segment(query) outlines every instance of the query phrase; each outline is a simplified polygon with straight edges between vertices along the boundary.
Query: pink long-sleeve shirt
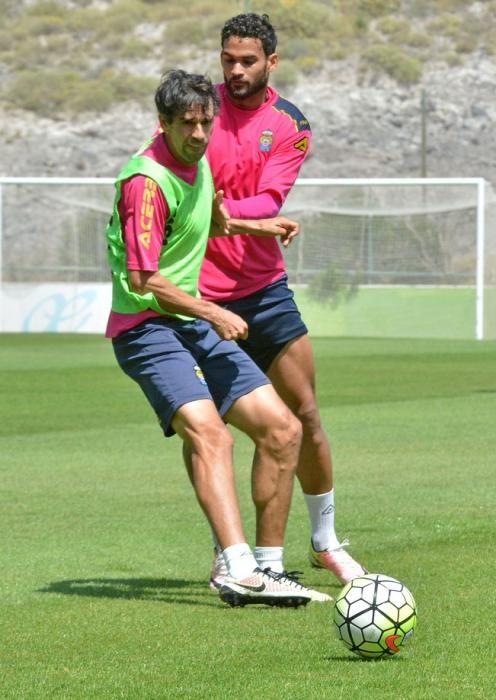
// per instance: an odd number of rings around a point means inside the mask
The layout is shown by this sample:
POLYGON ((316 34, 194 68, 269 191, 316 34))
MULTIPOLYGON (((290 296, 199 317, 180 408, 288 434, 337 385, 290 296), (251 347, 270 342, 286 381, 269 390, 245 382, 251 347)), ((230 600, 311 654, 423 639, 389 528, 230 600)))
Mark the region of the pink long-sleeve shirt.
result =
MULTIPOLYGON (((277 215, 309 151, 311 139, 310 126, 303 114, 290 102, 280 97, 276 91, 269 87, 267 100, 259 107, 252 110, 242 109, 231 103, 224 85, 218 85, 222 107, 216 121, 207 152, 216 190, 224 190, 224 201, 232 217, 248 219, 268 218, 277 215)), ((213 301, 227 301, 245 297, 280 279, 285 273, 284 259, 277 239, 238 234, 233 236, 210 239, 200 278, 200 290, 203 297, 213 301)))

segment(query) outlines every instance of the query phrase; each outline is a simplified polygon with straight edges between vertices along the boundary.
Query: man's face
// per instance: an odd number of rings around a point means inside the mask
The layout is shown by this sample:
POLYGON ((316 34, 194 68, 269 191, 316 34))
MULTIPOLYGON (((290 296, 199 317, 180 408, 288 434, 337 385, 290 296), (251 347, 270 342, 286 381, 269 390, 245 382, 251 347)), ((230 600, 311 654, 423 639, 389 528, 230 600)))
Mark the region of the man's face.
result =
POLYGON ((265 99, 265 89, 268 83, 270 72, 277 66, 277 54, 265 55, 260 39, 252 38, 230 37, 225 43, 221 52, 221 62, 224 74, 224 78, 228 93, 235 102, 245 105, 254 102, 253 98, 265 99))
POLYGON ((192 105, 183 115, 176 115, 171 123, 166 122, 161 116, 159 118, 169 149, 178 162, 188 166, 197 163, 205 153, 214 123, 214 109, 212 103, 206 111, 201 105, 192 105))

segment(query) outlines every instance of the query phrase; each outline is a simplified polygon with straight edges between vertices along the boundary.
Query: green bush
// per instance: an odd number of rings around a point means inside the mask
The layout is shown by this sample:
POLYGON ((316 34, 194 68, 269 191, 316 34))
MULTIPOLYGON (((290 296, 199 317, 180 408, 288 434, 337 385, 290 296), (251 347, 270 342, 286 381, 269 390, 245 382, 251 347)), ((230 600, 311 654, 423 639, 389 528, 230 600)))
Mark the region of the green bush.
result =
POLYGON ((478 45, 478 38, 473 35, 464 35, 458 39, 455 43, 455 52, 465 54, 470 54, 474 52, 478 45))
POLYGON ((332 31, 335 15, 330 9, 310 0, 305 3, 299 3, 291 7, 291 13, 283 6, 276 6, 270 14, 271 21, 273 21, 281 37, 286 37, 283 43, 293 41, 297 38, 315 38, 317 27, 319 33, 322 31, 332 31))
POLYGON ((462 60, 460 56, 454 52, 448 52, 447 54, 441 57, 447 64, 448 66, 453 67, 461 65, 462 60))
POLYGON ((464 10, 467 5, 467 0, 438 0, 437 4, 440 11, 449 11, 464 10))
POLYGON ((279 55, 282 56, 286 59, 295 59, 301 56, 305 56, 308 52, 308 44, 306 39, 297 37, 280 51, 279 50, 279 55))
POLYGON ((330 304, 333 309, 341 304, 349 301, 355 297, 358 292, 358 278, 350 281, 333 263, 312 278, 308 286, 309 297, 323 304, 330 304))
POLYGON ((204 24, 195 17, 188 17, 170 21, 164 29, 164 38, 167 44, 169 42, 176 45, 192 45, 201 43, 205 38, 204 24))
POLYGON ((98 35, 111 34, 122 35, 133 32, 137 24, 146 21, 148 12, 148 7, 138 0, 117 0, 117 2, 111 4, 107 10, 101 13, 101 21, 98 27, 98 35))
POLYGON ((140 78, 110 70, 104 71, 97 78, 88 79, 73 71, 32 71, 26 70, 19 73, 5 92, 5 98, 14 107, 32 111, 43 116, 55 118, 59 115, 92 111, 102 112, 108 110, 116 103, 134 100, 152 100, 153 92, 156 86, 156 79, 140 78))
POLYGON ((357 34, 361 34, 366 32, 368 29, 368 22, 367 18, 362 15, 357 15, 354 21, 354 27, 357 34))
POLYGON ((490 30, 483 38, 482 43, 481 41, 483 51, 488 55, 491 56, 495 55, 496 51, 496 31, 490 30))
POLYGON ((68 13, 68 8, 63 2, 59 2, 56 0, 41 0, 31 5, 26 7, 25 14, 28 15, 41 17, 46 16, 52 16, 65 17, 68 13))
MULTIPOLYGON (((176 0, 109 0, 99 3, 88 0, 79 0, 68 5, 64 0, 39 0, 28 6, 26 1, 0 0, 0 58, 8 74, 19 72, 11 86, 21 84, 36 66, 40 81, 48 87, 54 70, 81 73, 81 82, 87 80, 90 88, 82 90, 82 104, 91 102, 91 93, 99 105, 107 102, 105 85, 102 90, 93 83, 94 75, 103 57, 110 66, 115 61, 132 61, 148 56, 171 67, 200 59, 205 70, 213 63, 212 55, 219 50, 221 27, 226 19, 249 8, 245 0, 191 0, 187 7, 176 0), (159 40, 147 43, 136 34, 136 27, 144 23, 157 27, 162 34, 159 40)), ((464 0, 356 0, 333 2, 326 0, 251 0, 249 7, 256 12, 267 12, 278 31, 283 63, 275 78, 282 87, 294 84, 301 76, 320 66, 324 60, 341 60, 351 55, 360 58, 359 70, 362 75, 370 69, 384 72, 403 84, 415 83, 422 74, 422 59, 438 59, 461 63, 466 55, 480 48, 488 55, 495 55, 495 45, 492 18, 496 10, 496 0, 480 3, 482 15, 466 13, 464 0), (431 35, 450 38, 448 44, 431 40, 431 35)), ((67 99, 66 109, 79 108, 78 100, 59 86, 53 86, 53 100, 58 110, 67 99)), ((71 83, 65 74, 62 83, 71 83)))
POLYGON ((294 85, 298 82, 299 70, 292 61, 282 61, 275 72, 274 71, 272 81, 276 88, 283 89, 294 85))
POLYGON ((386 16, 377 21, 376 28, 382 33, 395 38, 400 37, 408 36, 411 30, 410 22, 406 19, 392 16, 386 16))
POLYGON ((135 60, 142 58, 146 58, 149 54, 149 47, 145 42, 135 37, 130 37, 120 41, 119 45, 116 47, 115 52, 116 57, 135 60))
POLYGON ((30 38, 34 36, 46 36, 55 33, 65 31, 65 21, 63 17, 55 16, 30 16, 26 15, 11 21, 10 26, 6 27, 16 41, 21 41, 26 38, 30 38))
POLYGON ((21 13, 23 9, 16 0, 0 0, 0 16, 3 18, 7 18, 15 16, 21 13))
POLYGON ((419 32, 412 31, 409 35, 407 40, 405 43, 409 46, 419 49, 428 48, 432 45, 432 41, 429 35, 419 32))
POLYGON ((376 27, 381 33, 389 37, 390 42, 398 46, 409 46, 417 48, 425 48, 431 45, 431 40, 428 35, 412 29, 410 22, 405 19, 389 16, 381 19, 377 22, 376 27))
POLYGON ((400 0, 358 0, 357 5, 359 12, 362 12, 372 17, 379 17, 393 12, 399 9, 400 5, 400 0))
POLYGON ((435 18, 428 23, 427 28, 432 32, 436 34, 441 34, 448 37, 455 38, 459 37, 463 28, 463 22, 462 18, 454 15, 448 15, 444 14, 435 18))
POLYGON ((0 29, 0 53, 6 52, 15 48, 15 42, 10 32, 4 29, 0 29))
POLYGON ((50 65, 52 61, 52 57, 47 50, 43 50, 39 38, 35 37, 24 37, 16 42, 16 51, 12 61, 12 65, 15 71, 30 69, 34 66, 40 67, 50 65))
POLYGON ((56 117, 59 110, 63 108, 68 96, 71 86, 81 80, 77 73, 66 73, 62 75, 55 71, 47 72, 36 70, 24 70, 19 72, 11 85, 7 88, 5 97, 14 107, 29 110, 45 116, 56 117))
POLYGON ((77 57, 72 55, 72 47, 70 37, 66 34, 56 34, 45 38, 45 46, 44 44, 45 52, 49 55, 51 63, 58 58, 62 58, 66 60, 71 57, 77 59, 77 65, 83 70, 86 66, 85 58, 78 55, 77 57))
POLYGON ((362 65, 381 70, 400 83, 407 84, 415 83, 419 81, 422 75, 422 65, 419 60, 408 55, 396 47, 385 44, 376 44, 364 51, 361 57, 362 65))
POLYGON ((316 62, 319 62, 325 53, 326 49, 324 42, 320 39, 296 38, 296 39, 283 48, 280 54, 284 59, 288 58, 297 61, 311 59, 316 62))
POLYGON ((66 23, 67 32, 77 35, 79 40, 90 34, 93 34, 98 28, 101 22, 102 12, 96 8, 90 7, 91 8, 79 9, 74 9, 67 18, 66 23))

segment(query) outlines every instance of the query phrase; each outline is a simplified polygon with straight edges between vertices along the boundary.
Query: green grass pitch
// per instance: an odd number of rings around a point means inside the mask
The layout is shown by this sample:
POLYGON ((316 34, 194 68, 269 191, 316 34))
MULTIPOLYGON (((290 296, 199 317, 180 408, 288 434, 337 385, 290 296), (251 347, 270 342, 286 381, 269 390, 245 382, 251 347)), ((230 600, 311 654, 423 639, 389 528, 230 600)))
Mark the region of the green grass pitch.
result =
MULTIPOLYGON (((494 644, 496 543, 496 343, 471 341, 314 338, 321 412, 333 446, 338 534, 351 540, 353 552, 370 570, 400 578, 412 591, 419 607, 418 625, 410 644, 398 657, 371 663, 354 657, 334 636, 331 605, 314 604, 299 610, 228 609, 206 585, 212 556, 209 532, 182 467, 179 439, 164 440, 140 390, 117 368, 109 342, 93 335, 0 335, 0 697, 4 700, 78 699, 180 700, 324 699, 480 699, 494 696, 494 644)), ((327 573, 310 569, 306 556, 309 534, 303 498, 296 487, 287 533, 286 567, 303 571, 305 583, 335 595, 341 588, 327 573)), ((243 513, 250 540, 255 529, 249 491, 251 445, 236 432, 236 470, 243 513)))

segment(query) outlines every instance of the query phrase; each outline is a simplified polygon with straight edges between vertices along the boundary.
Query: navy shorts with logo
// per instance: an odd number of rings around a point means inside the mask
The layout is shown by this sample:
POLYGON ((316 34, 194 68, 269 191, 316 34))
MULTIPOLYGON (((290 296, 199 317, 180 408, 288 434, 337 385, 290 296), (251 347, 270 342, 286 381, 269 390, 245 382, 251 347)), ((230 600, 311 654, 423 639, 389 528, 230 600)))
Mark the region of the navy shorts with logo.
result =
POLYGON ((265 373, 274 359, 288 342, 309 332, 302 318, 294 299, 293 291, 289 289, 287 275, 274 283, 244 298, 220 304, 225 308, 239 315, 248 323, 249 329, 248 339, 237 341, 239 345, 256 363, 265 373))
POLYGON ((165 436, 170 436, 175 433, 170 424, 175 413, 182 405, 195 400, 212 399, 222 417, 237 399, 255 389, 270 382, 255 364, 234 342, 222 340, 209 323, 199 320, 188 322, 161 317, 148 320, 112 340, 115 355, 120 366, 124 372, 139 384, 158 417, 165 436))

